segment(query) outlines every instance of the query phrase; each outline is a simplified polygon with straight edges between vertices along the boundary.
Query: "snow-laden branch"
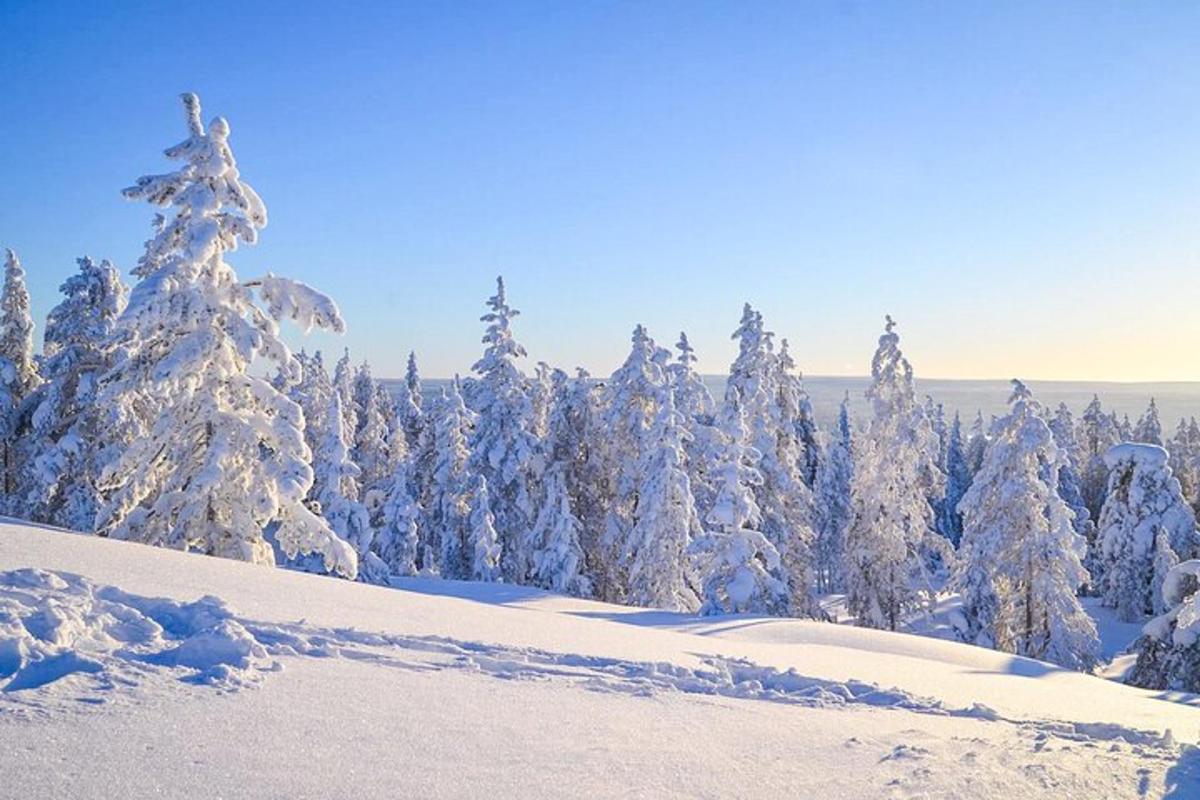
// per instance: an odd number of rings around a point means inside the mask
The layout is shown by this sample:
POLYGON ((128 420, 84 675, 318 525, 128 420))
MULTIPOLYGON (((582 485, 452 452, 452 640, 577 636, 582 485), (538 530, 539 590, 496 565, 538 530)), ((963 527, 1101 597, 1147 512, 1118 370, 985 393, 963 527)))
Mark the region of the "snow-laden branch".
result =
POLYGON ((345 325, 335 302, 328 296, 302 282, 268 273, 263 277, 245 282, 244 287, 258 289, 261 298, 267 305, 269 315, 277 321, 290 320, 294 322, 306 333, 315 328, 340 333, 345 332, 345 325))

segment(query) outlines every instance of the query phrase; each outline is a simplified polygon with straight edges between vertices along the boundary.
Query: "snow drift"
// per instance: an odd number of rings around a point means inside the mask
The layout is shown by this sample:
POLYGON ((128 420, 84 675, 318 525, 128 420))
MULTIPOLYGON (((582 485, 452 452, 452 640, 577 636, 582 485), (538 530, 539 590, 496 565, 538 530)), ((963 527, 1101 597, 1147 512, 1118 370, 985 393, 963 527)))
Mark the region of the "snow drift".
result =
POLYGON ((333 797, 452 796, 854 796, 1194 796, 1200 789, 1200 709, 1094 677, 957 643, 805 621, 738 616, 708 618, 593 603, 513 586, 404 579, 391 589, 14 525, 0 528, 0 797, 201 796, 333 797))

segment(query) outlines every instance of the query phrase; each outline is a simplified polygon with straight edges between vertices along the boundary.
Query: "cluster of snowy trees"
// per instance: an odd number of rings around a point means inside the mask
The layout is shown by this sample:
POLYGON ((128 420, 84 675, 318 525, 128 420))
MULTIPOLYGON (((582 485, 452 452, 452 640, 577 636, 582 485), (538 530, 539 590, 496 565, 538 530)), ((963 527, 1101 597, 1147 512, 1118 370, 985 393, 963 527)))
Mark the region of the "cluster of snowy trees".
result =
POLYGON ((178 169, 142 178, 124 194, 160 208, 129 291, 113 264, 82 258, 47 321, 41 355, 35 355, 29 297, 17 255, 8 251, 0 307, 0 434, 3 513, 100 535, 377 582, 414 574, 531 585, 606 601, 712 614, 746 612, 824 618, 820 595, 843 595, 848 613, 861 625, 895 630, 949 589, 962 595, 954 626, 963 640, 1086 670, 1099 660, 1096 631, 1077 598, 1090 593, 1128 621, 1155 618, 1143 642, 1142 683, 1200 682, 1192 649, 1198 549, 1194 513, 1200 501, 1200 425, 1189 419, 1165 442, 1154 401, 1135 426, 1091 403, 1077 422, 1065 405, 1050 413, 1017 381, 1005 416, 969 425, 915 392, 913 371, 889 317, 871 363, 870 415, 856 425, 844 400, 834 429, 820 431, 786 340, 778 340, 748 303, 732 336, 738 347, 721 399, 714 400, 695 368, 696 354, 683 333, 671 353, 637 325, 624 364, 604 379, 539 364, 528 370, 502 278, 485 306, 482 354, 467 376, 436 392, 423 391, 414 355, 398 392, 390 392, 344 352, 330 370, 322 354, 292 353, 278 335, 280 323, 342 331, 337 305, 306 285, 270 274, 243 281, 225 259, 240 244, 253 245, 267 220, 264 204, 239 174, 223 118, 203 125, 198 98, 184 95, 188 138, 165 151, 178 169))

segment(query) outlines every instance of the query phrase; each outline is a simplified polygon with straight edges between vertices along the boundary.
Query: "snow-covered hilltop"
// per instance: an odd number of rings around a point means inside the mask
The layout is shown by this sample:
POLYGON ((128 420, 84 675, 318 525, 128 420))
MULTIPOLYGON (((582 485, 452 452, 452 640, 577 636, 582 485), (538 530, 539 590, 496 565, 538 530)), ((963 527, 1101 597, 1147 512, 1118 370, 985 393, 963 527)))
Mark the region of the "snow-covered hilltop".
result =
POLYGON ((26 759, 24 793, 98 794, 116 780, 136 794, 220 785, 220 794, 337 795, 528 794, 761 795, 950 795, 1012 791, 1105 796, 1190 790, 1200 728, 1189 692, 1200 692, 1200 424, 1185 418, 1168 438, 1154 400, 1135 424, 1091 402, 1077 419, 1065 404, 1050 410, 1018 379, 1002 415, 964 420, 931 397, 921 398, 897 323, 885 315, 864 394, 870 413, 856 420, 845 397, 834 430, 821 429, 791 348, 747 302, 731 337, 738 349, 719 399, 708 391, 686 332, 671 351, 633 321, 627 358, 606 378, 529 363, 503 278, 484 305, 480 359, 436 394, 423 391, 415 353, 396 397, 345 350, 329 370, 323 353, 290 352, 280 326, 345 330, 336 303, 312 287, 271 274, 244 280, 227 260, 267 226, 267 207, 242 176, 223 117, 204 123, 196 95, 182 95, 187 138, 164 151, 174 169, 141 178, 123 194, 157 208, 130 290, 113 264, 82 257, 48 318, 39 355, 23 267, 10 249, 0 299, 0 510, 9 517, 94 536, 5 525, 0 535, 0 732, 13 743, 4 757, 26 759), (60 740, 106 753, 67 752, 72 771, 53 773, 60 740), (184 771, 178 752, 203 761, 184 771))
POLYGON ((507 585, 402 578, 392 590, 4 523, 0 532, 0 674, 0 797, 394 797, 399 793, 425 797, 816 797, 1190 797, 1200 790, 1200 760, 1186 743, 1200 735, 1200 709, 1098 678, 953 642, 807 621, 744 616, 714 619, 601 604, 507 585))

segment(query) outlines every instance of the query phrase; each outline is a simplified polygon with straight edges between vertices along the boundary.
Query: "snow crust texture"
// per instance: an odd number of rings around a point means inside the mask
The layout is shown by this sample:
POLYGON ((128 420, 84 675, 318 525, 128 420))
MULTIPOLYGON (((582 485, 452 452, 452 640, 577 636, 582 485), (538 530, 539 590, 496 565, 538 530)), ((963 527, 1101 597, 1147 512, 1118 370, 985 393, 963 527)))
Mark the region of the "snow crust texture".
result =
MULTIPOLYGON (((233 615, 222 601, 210 595, 189 603, 129 594, 113 586, 98 586, 79 575, 35 569, 22 569, 0 573, 0 691, 7 695, 40 688, 69 679, 82 680, 85 688, 95 692, 134 688, 153 674, 167 673, 183 681, 232 689, 255 683, 263 673, 279 668, 266 649, 233 615)), ((102 696, 76 697, 79 702, 103 703, 102 696)))

